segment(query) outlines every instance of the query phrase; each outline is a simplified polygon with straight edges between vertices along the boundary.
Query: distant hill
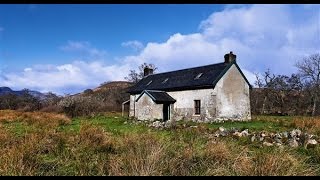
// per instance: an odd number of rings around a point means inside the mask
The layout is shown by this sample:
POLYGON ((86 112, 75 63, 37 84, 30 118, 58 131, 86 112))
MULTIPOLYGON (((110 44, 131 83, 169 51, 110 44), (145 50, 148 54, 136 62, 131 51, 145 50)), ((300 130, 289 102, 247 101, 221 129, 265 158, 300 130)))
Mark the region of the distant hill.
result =
MULTIPOLYGON (((18 96, 22 96, 24 93, 24 91, 23 90, 19 91, 15 91, 8 87, 0 87, 0 96, 2 96, 8 94, 13 94, 18 96)), ((41 93, 37 91, 33 91, 31 90, 30 89, 29 94, 37 98, 44 99, 46 98, 46 94, 41 93)))
POLYGON ((99 102, 102 102, 104 111, 121 111, 121 107, 122 103, 128 100, 130 96, 127 92, 128 88, 132 86, 134 83, 129 82, 125 81, 111 81, 102 84, 98 87, 92 89, 88 89, 81 93, 79 93, 72 96, 93 97, 99 99, 99 102))
POLYGON ((99 92, 108 90, 121 89, 126 89, 132 86, 134 83, 129 82, 125 81, 110 81, 112 82, 108 82, 104 83, 98 87, 92 90, 95 92, 99 92))
POLYGON ((120 90, 121 91, 125 91, 135 83, 133 83, 125 81, 109 81, 111 82, 106 82, 97 87, 92 89, 88 89, 80 93, 75 94, 72 96, 85 95, 95 95, 100 93, 104 93, 107 92, 120 90))

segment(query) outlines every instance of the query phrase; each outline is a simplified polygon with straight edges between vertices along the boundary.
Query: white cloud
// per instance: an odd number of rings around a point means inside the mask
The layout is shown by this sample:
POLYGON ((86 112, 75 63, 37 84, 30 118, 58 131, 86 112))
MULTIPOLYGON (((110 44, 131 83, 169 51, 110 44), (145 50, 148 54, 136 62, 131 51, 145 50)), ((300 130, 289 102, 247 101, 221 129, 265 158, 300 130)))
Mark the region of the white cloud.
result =
MULTIPOLYGON (((158 68, 158 72, 167 71, 222 62, 224 54, 233 51, 237 56, 237 62, 252 85, 255 80, 253 72, 261 73, 269 68, 274 72, 280 74, 285 74, 295 72, 294 62, 303 56, 320 51, 320 6, 286 5, 246 5, 244 6, 229 6, 224 10, 220 12, 214 12, 206 19, 199 23, 199 31, 192 34, 185 34, 177 33, 172 35, 167 41, 159 43, 150 42, 136 55, 122 57, 117 59, 117 63, 111 66, 96 60, 96 56, 104 55, 106 51, 95 48, 88 42, 69 41, 66 46, 61 47, 62 50, 69 52, 82 52, 90 57, 89 62, 81 61, 57 66, 49 65, 36 66, 26 69, 20 73, 11 73, 0 76, 0 83, 9 87, 29 88, 44 91, 51 91, 63 93, 70 92, 78 92, 83 89, 95 87, 104 81, 115 80, 123 80, 123 77, 127 75, 130 69, 137 69, 138 65, 144 62, 155 64, 158 68)), ((124 46, 135 47, 142 47, 137 40, 121 44, 124 46)))
POLYGON ((231 6, 220 12, 213 12, 207 19, 200 22, 199 27, 200 32, 192 34, 184 34, 177 33, 171 36, 166 42, 160 43, 148 43, 138 56, 127 56, 126 61, 132 61, 141 62, 145 61, 156 64, 163 71, 195 66, 213 63, 222 62, 224 54, 233 51, 237 56, 237 61, 245 71, 252 72, 261 72, 269 68, 276 73, 291 73, 295 71, 294 63, 303 56, 313 53, 319 52, 320 46, 320 21, 319 17, 320 10, 320 6, 311 7, 307 7, 299 5, 246 5, 244 6, 231 6))
POLYGON ((32 70, 32 68, 26 68, 25 67, 24 72, 31 72, 32 70))
POLYGON ((100 50, 92 46, 89 42, 85 41, 68 41, 66 45, 60 47, 60 49, 66 52, 72 52, 81 53, 79 54, 83 57, 93 58, 97 58, 101 59, 108 53, 104 50, 100 50))
POLYGON ((139 51, 143 49, 144 47, 143 43, 139 41, 135 40, 133 41, 129 41, 121 43, 121 46, 125 47, 129 47, 136 51, 139 51))
POLYGON ((73 63, 56 66, 52 65, 36 66, 29 68, 25 68, 23 72, 19 73, 8 73, 0 75, 1 86, 5 86, 12 87, 16 89, 20 89, 27 88, 44 92, 52 91, 60 94, 69 93, 75 93, 80 92, 88 88, 96 87, 103 82, 110 80, 123 80, 123 75, 129 72, 130 67, 126 65, 120 65, 106 66, 103 62, 95 61, 90 62, 90 63, 82 61, 74 61, 73 63))

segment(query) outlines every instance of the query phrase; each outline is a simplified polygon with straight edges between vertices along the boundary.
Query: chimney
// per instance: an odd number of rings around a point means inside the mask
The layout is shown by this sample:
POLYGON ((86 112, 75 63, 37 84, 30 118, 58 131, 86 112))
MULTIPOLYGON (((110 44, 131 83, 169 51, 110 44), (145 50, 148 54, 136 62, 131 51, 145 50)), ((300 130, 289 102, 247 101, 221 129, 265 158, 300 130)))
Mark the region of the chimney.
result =
POLYGON ((144 69, 144 77, 148 76, 149 75, 153 74, 153 69, 148 67, 147 65, 144 69))
POLYGON ((232 63, 236 61, 236 55, 234 54, 233 53, 231 50, 229 54, 225 54, 224 59, 225 59, 225 63, 232 63))

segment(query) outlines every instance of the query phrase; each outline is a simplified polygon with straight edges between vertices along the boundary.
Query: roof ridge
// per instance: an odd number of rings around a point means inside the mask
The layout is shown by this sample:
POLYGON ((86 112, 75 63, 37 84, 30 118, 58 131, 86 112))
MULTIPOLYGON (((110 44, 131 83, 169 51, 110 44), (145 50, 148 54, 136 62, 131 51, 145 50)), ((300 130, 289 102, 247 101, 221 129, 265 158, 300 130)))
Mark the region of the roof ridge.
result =
POLYGON ((152 76, 160 74, 171 73, 180 71, 189 70, 200 68, 210 66, 217 65, 226 64, 223 62, 219 63, 211 64, 206 65, 193 67, 189 68, 180 69, 178 70, 169 71, 160 73, 151 74, 145 77, 147 77, 152 76))

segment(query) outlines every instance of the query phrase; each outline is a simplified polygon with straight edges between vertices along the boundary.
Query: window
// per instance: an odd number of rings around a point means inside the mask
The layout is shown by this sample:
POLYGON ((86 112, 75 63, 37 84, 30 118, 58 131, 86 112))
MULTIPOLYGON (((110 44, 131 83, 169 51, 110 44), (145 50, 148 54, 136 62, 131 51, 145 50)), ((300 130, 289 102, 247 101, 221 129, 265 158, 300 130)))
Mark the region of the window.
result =
POLYGON ((163 84, 167 82, 169 78, 167 78, 162 82, 163 84))
POLYGON ((193 79, 199 79, 203 74, 204 73, 200 73, 193 79))
POLYGON ((149 82, 148 83, 146 86, 150 85, 152 82, 152 80, 149 82))
POLYGON ((195 114, 196 115, 200 115, 201 103, 201 101, 199 100, 194 100, 195 114))

